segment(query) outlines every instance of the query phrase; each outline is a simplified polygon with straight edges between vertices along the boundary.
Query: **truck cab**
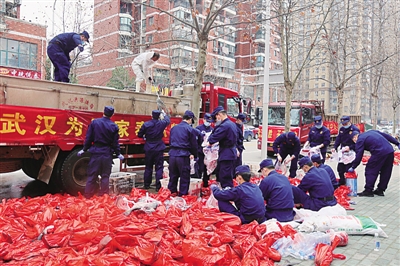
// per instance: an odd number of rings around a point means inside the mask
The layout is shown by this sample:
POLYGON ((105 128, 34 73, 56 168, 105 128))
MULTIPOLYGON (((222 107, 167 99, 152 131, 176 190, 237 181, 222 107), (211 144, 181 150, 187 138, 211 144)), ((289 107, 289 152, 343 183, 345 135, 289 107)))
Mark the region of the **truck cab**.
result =
MULTIPOLYGON (((296 101, 291 103, 290 122, 291 127, 289 131, 295 132, 300 139, 300 143, 304 143, 307 141, 309 132, 314 123, 313 118, 317 115, 321 115, 323 108, 322 104, 320 103, 296 101)), ((269 104, 268 113, 268 145, 267 147, 268 151, 272 151, 272 145, 276 138, 285 131, 285 102, 274 102, 269 104)), ((256 108, 255 120, 261 131, 262 127, 263 111, 261 107, 256 108)), ((257 144, 258 149, 261 149, 262 143, 262 135, 260 132, 257 144)))

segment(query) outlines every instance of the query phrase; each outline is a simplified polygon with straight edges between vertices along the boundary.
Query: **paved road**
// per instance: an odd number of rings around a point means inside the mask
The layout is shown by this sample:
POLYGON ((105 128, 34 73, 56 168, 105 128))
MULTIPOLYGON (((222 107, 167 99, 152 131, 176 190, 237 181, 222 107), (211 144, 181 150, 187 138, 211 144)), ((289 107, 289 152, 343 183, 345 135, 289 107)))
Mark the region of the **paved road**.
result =
MULTIPOLYGON (((334 253, 344 254, 347 258, 345 261, 334 260, 332 265, 361 265, 363 266, 376 265, 384 266, 389 265, 400 265, 400 198, 400 166, 395 166, 393 172, 389 187, 384 197, 380 197, 376 196, 372 198, 358 197, 352 198, 356 202, 355 209, 347 214, 369 216, 379 223, 387 225, 383 229, 389 237, 385 239, 381 239, 381 247, 380 251, 374 251, 374 236, 350 236, 348 246, 337 248, 334 253)), ((9 198, 18 197, 21 190, 31 179, 23 174, 21 170, 13 173, 5 174, 0 174, 0 198, 9 198)), ((243 163, 257 166, 261 160, 261 152, 256 149, 256 141, 245 142, 246 149, 243 155, 243 163)), ((276 265, 301 265, 314 265, 314 261, 301 261, 290 258, 284 258, 281 262, 276 265)), ((357 168, 359 174, 358 183, 359 192, 363 189, 364 183, 364 167, 361 166, 357 168)), ((336 170, 336 165, 332 163, 329 164, 336 170)), ((112 171, 119 171, 116 167, 112 171)))

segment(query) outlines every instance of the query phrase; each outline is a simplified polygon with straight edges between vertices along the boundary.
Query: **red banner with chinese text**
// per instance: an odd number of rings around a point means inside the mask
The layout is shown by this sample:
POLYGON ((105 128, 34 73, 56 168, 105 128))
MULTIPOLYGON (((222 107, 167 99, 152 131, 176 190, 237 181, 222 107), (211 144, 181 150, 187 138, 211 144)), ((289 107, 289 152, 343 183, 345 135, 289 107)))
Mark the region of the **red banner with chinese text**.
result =
MULTIPOLYGON (((99 118, 103 115, 101 112, 95 112, 41 108, 6 105, 1 105, 0 114, 0 146, 50 145, 58 145, 63 150, 71 150, 77 145, 82 145, 84 141, 87 129, 92 119, 99 118)), ((152 116, 140 115, 120 114, 116 113, 111 119, 119 126, 120 144, 139 144, 144 143, 143 139, 137 136, 138 131, 144 122, 150 120, 152 116)), ((171 118, 171 123, 164 132, 164 139, 165 143, 169 143, 169 135, 171 127, 181 122, 181 118, 171 118)))
POLYGON ((8 76, 19 77, 23 78, 36 79, 41 79, 41 72, 36 71, 32 70, 22 69, 18 69, 7 67, 0 67, 0 74, 8 76))

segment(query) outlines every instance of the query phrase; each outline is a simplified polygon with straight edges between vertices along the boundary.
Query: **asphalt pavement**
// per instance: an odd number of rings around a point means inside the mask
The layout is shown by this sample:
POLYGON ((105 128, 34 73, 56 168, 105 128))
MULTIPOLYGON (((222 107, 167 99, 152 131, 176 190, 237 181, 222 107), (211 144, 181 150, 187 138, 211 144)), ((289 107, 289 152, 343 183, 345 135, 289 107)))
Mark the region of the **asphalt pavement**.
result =
MULTIPOLYGON (((335 249, 334 253, 342 254, 346 256, 346 260, 334 260, 332 265, 363 265, 361 266, 378 265, 382 266, 391 265, 400 265, 400 182, 400 166, 394 166, 392 176, 387 190, 384 197, 377 196, 373 197, 353 197, 352 199, 357 205, 352 205, 355 209, 351 211, 347 211, 347 214, 352 215, 369 216, 377 222, 386 225, 383 229, 389 238, 380 238, 381 246, 379 251, 374 251, 375 244, 374 237, 370 235, 357 236, 353 235, 349 236, 349 244, 345 247, 339 247, 335 249)), ((20 197, 20 193, 24 186, 33 180, 20 171, 0 175, 0 199, 20 197)), ((254 172, 256 171, 259 163, 263 158, 261 158, 261 152, 257 150, 256 141, 254 140, 250 142, 245 142, 245 150, 243 156, 243 162, 252 166, 254 172)), ((275 265, 315 265, 313 260, 302 261, 294 259, 290 257, 286 257, 279 263, 275 265)), ((365 181, 364 172, 365 167, 361 165, 356 170, 358 173, 358 191, 362 192, 365 181)), ((337 163, 328 163, 335 171, 337 163)), ((113 172, 118 171, 118 167, 114 167, 113 172)), ((136 183, 140 183, 140 174, 136 183)))

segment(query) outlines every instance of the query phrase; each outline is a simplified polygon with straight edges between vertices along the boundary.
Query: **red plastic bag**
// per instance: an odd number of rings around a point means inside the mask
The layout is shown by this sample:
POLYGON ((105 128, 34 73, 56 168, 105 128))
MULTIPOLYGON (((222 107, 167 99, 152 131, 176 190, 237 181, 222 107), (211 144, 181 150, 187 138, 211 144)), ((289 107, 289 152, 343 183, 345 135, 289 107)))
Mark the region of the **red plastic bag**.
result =
POLYGON ((334 258, 343 260, 347 258, 344 255, 340 254, 333 254, 333 251, 336 247, 340 241, 339 237, 335 236, 335 237, 331 245, 324 244, 320 243, 316 245, 315 252, 315 265, 318 266, 330 266, 334 258))

